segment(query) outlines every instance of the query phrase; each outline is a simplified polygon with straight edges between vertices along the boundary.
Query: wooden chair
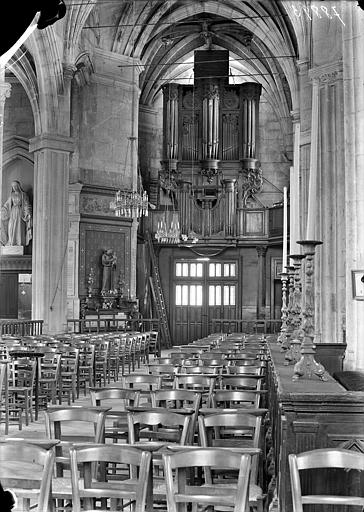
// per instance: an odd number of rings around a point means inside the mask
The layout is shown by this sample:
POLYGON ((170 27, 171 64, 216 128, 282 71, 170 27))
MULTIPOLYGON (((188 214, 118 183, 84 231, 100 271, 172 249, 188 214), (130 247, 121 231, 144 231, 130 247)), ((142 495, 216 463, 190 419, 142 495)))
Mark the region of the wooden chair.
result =
POLYGON ((201 404, 205 406, 209 406, 211 394, 214 389, 215 384, 217 375, 196 374, 176 374, 174 385, 175 389, 185 389, 190 390, 201 393, 201 404))
POLYGON ((153 494, 153 500, 158 501, 165 501, 166 492, 165 487, 165 482, 163 472, 161 475, 162 467, 162 460, 160 450, 166 445, 185 445, 189 441, 191 416, 190 415, 173 412, 167 409, 163 411, 150 409, 150 411, 140 412, 130 412, 128 416, 129 434, 129 440, 130 444, 153 452, 152 461, 151 480, 150 484, 153 494))
POLYGON ((14 417, 19 419, 19 428, 21 429, 20 411, 24 412, 25 421, 26 425, 29 425, 29 421, 33 421, 33 400, 34 386, 36 367, 36 360, 32 360, 27 358, 13 359, 9 365, 9 372, 8 376, 9 384, 8 388, 9 398, 9 412, 10 418, 14 417))
POLYGON ((5 442, 0 442, 0 480, 3 486, 11 488, 15 492, 17 499, 22 501, 18 510, 30 510, 30 503, 34 512, 49 512, 49 501, 53 467, 55 454, 53 449, 48 450, 33 444, 7 441, 5 442))
POLYGON ((84 388, 84 396, 86 396, 87 387, 90 389, 95 383, 94 369, 95 367, 95 346, 89 342, 79 345, 79 359, 77 379, 77 397, 79 397, 80 388, 84 388))
MULTIPOLYGON (((342 469, 342 489, 346 490, 350 488, 350 480, 352 484, 357 471, 364 471, 364 457, 363 453, 337 448, 324 448, 305 452, 298 454, 290 454, 288 458, 289 460, 290 476, 292 496, 293 512, 303 512, 303 505, 309 504, 324 505, 334 505, 344 507, 349 506, 364 507, 364 497, 344 494, 340 495, 334 494, 324 493, 325 489, 320 490, 319 494, 313 494, 310 488, 309 494, 302 493, 300 471, 307 470, 318 470, 324 477, 324 482, 329 485, 330 479, 325 477, 324 470, 330 468, 342 469)), ((338 476, 336 473, 336 483, 338 476)))
POLYGON ((62 477, 64 468, 69 466, 69 448, 74 443, 84 443, 88 442, 97 443, 102 443, 104 439, 105 415, 109 408, 98 407, 58 406, 51 406, 44 412, 45 416, 45 429, 46 437, 50 439, 57 439, 61 441, 56 448, 56 476, 62 477), (77 425, 76 429, 72 428, 72 423, 77 425), (80 421, 84 426, 79 426, 80 421))
POLYGON ((173 386, 174 378, 175 373, 177 368, 172 364, 159 364, 153 363, 147 365, 148 373, 152 375, 157 375, 161 376, 161 387, 165 388, 173 386))
MULTIPOLYGON (((263 502, 264 496, 261 488, 258 484, 259 462, 259 454, 261 453, 262 437, 261 427, 262 423, 262 417, 238 412, 240 413, 219 413, 206 416, 199 416, 198 420, 200 441, 201 446, 208 447, 231 448, 238 451, 253 450, 251 453, 253 456, 251 465, 249 493, 249 502, 250 506, 259 512, 263 512, 263 502)), ((226 472, 222 476, 226 478, 226 472)), ((232 482, 232 487, 236 484, 232 482)))
POLYGON ((110 342, 107 340, 99 340, 95 345, 95 382, 96 386, 99 382, 100 387, 103 386, 105 387, 108 380, 109 368, 109 358, 110 342))
POLYGON ((140 393, 138 390, 117 388, 91 388, 90 390, 91 402, 92 406, 105 406, 114 403, 118 408, 117 410, 113 409, 110 410, 105 413, 105 419, 106 423, 105 430, 105 439, 113 439, 116 443, 119 439, 128 440, 127 406, 138 406, 139 404, 140 393), (113 421, 112 426, 108 425, 108 419, 113 421))
POLYGON ((170 408, 173 413, 173 409, 187 408, 191 408, 195 411, 192 417, 191 417, 189 430, 188 441, 189 444, 193 444, 197 421, 198 413, 200 407, 201 395, 190 390, 180 389, 161 389, 163 390, 158 390, 151 393, 151 397, 152 407, 161 407, 170 408))
POLYGON ((178 512, 187 511, 187 504, 194 504, 193 510, 197 510, 197 505, 227 507, 235 512, 244 512, 248 510, 248 499, 250 458, 248 454, 240 454, 217 449, 197 448, 170 454, 163 454, 163 459, 165 474, 168 512, 178 512), (238 474, 238 481, 235 489, 227 486, 224 490, 223 486, 205 485, 198 485, 194 477, 197 468, 221 469, 237 470, 238 474))
MULTIPOLYGON (((5 360, 0 360, 0 423, 4 422, 5 426, 4 430, 6 435, 8 434, 9 424, 9 411, 8 388, 8 365, 9 363, 5 360), (4 420, 1 418, 4 413, 4 420)), ((20 427, 22 422, 21 410, 19 410, 19 417, 20 427)))
POLYGON ((145 512, 147 493, 147 487, 149 480, 149 473, 151 465, 151 454, 147 452, 125 445, 105 445, 99 444, 91 446, 78 446, 70 449, 72 490, 72 512, 79 512, 86 510, 96 510, 95 501, 101 501, 102 508, 97 508, 98 512, 106 509, 106 499, 110 498, 110 510, 120 510, 124 508, 122 501, 126 500, 134 505, 132 509, 136 512, 145 512), (103 467, 105 463, 127 467, 127 476, 126 480, 108 481, 107 473, 103 467), (94 463, 101 463, 95 479, 94 463), (83 475, 81 486, 79 479, 79 467, 83 475), (84 504, 81 508, 81 499, 84 504))
POLYGON ((38 360, 38 371, 39 373, 38 386, 39 384, 38 393, 39 406, 46 408, 49 403, 55 404, 57 396, 57 388, 59 387, 61 367, 61 354, 50 352, 46 352, 44 356, 38 360))
POLYGON ((155 360, 157 358, 160 351, 159 348, 159 335, 158 331, 150 331, 149 350, 149 354, 153 354, 155 360))
POLYGON ((58 395, 59 403, 61 404, 65 396, 67 399, 68 405, 75 401, 77 393, 77 381, 79 358, 79 349, 71 347, 64 347, 61 352, 61 375, 59 387, 58 391, 58 395))
POLYGON ((151 409, 150 411, 138 412, 130 412, 128 415, 129 439, 130 444, 135 444, 144 440, 173 443, 184 445, 188 441, 190 419, 189 415, 172 412, 166 409, 165 411, 158 411, 151 409))
POLYGON ((140 398, 146 398, 150 403, 150 392, 157 389, 160 389, 162 385, 162 375, 137 374, 132 374, 128 375, 124 375, 122 378, 122 387, 126 389, 128 388, 140 391, 140 398))

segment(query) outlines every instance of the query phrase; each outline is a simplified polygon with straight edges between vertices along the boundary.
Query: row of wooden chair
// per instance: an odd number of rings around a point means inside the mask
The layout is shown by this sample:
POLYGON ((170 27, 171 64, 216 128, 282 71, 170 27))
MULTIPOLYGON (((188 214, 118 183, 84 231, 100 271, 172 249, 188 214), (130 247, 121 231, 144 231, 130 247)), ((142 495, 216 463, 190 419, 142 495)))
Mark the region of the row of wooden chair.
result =
POLYGON ((55 404, 57 400, 61 405, 65 400, 69 405, 78 397, 82 387, 85 395, 88 388, 98 385, 103 387, 112 380, 116 382, 126 370, 131 371, 142 363, 148 363, 150 349, 156 356, 158 349, 158 331, 143 333, 111 333, 107 335, 89 336, 68 335, 56 336, 44 336, 3 339, 0 343, 0 360, 9 362, 1 366, 0 383, 0 420, 5 422, 5 433, 8 432, 9 421, 16 420, 20 430, 24 420, 26 425, 34 419, 33 409, 44 408, 50 403, 55 404), (29 357, 14 358, 10 356, 14 350, 29 352, 29 357), (37 351, 43 353, 42 357, 35 358, 31 355, 37 351))

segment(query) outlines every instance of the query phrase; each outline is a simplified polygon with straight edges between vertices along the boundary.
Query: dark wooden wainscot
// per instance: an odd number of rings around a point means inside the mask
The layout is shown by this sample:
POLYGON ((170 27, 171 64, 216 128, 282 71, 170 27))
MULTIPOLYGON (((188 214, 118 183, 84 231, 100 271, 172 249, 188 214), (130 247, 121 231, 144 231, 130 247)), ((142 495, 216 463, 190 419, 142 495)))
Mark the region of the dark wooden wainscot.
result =
MULTIPOLYGON (((270 357, 268 375, 269 405, 271 413, 271 424, 275 466, 274 470, 278 502, 280 512, 291 512, 292 506, 288 461, 288 455, 323 447, 341 447, 355 450, 364 451, 364 392, 349 392, 330 376, 327 382, 319 381, 316 376, 292 382, 293 366, 284 366, 284 356, 280 351, 280 347, 276 343, 270 345, 270 357)), ((334 492, 334 494, 346 493, 348 489, 348 481, 334 474, 328 475, 321 471, 311 479, 305 478, 304 489, 326 493, 334 492)), ((353 494, 364 496, 364 478, 360 475, 355 482, 353 494)), ((313 507, 306 507, 305 512, 317 510, 313 507)), ((333 509, 327 507, 324 511, 333 509)))

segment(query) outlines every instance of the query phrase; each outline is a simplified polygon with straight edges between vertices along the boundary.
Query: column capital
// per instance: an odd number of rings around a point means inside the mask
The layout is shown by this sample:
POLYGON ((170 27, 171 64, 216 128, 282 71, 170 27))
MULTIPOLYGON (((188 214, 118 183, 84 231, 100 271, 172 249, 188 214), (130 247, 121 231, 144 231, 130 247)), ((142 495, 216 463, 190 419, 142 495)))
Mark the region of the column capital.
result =
POLYGON ((258 257, 265 257, 267 252, 268 247, 266 246, 256 246, 256 252, 257 250, 258 257))
POLYGON ((70 153, 74 151, 74 138, 66 136, 53 134, 44 133, 30 139, 29 151, 32 152, 48 149, 61 152, 66 152, 70 153))
POLYGON ((299 75, 306 75, 308 74, 309 66, 309 60, 307 59, 300 59, 302 60, 297 60, 297 64, 299 75))
POLYGON ((300 122, 300 111, 298 110, 292 110, 290 113, 293 125, 300 122))
POLYGON ((11 93, 11 85, 9 82, 1 81, 0 82, 0 105, 4 103, 7 97, 8 98, 9 98, 11 93))

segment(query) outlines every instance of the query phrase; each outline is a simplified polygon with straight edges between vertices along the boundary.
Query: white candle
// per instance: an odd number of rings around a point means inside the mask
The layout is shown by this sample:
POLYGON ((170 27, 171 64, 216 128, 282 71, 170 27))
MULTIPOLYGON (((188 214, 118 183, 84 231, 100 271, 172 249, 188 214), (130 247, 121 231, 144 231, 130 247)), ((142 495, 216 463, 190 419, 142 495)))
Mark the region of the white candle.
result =
POLYGON ((317 215, 318 211, 317 206, 317 195, 318 151, 319 127, 319 90, 318 83, 315 79, 313 83, 312 92, 312 109, 311 132, 311 142, 310 165, 308 200, 307 217, 306 240, 315 240, 315 226, 317 223, 317 215))
POLYGON ((287 227, 288 229, 287 222, 288 219, 287 214, 287 187, 284 187, 283 190, 283 246, 282 267, 282 271, 286 273, 287 259, 287 227))

